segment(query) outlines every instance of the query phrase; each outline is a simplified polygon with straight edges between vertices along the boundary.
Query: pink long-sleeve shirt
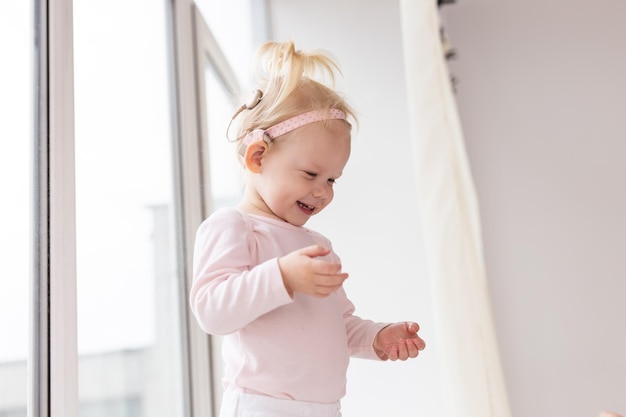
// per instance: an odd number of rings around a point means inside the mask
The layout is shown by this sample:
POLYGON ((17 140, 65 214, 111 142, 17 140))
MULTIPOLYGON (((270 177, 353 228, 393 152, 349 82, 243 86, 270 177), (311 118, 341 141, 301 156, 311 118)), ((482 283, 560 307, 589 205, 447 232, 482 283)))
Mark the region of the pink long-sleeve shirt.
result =
MULTIPOLYGON (((234 389, 281 398, 324 403, 337 403, 345 394, 346 372, 350 356, 374 359, 379 359, 372 347, 375 336, 386 324, 364 320, 354 315, 354 308, 342 288, 324 298, 317 298, 295 292, 292 299, 284 286, 277 259, 297 249, 316 244, 332 249, 330 241, 319 233, 275 219, 249 214, 233 208, 225 208, 217 211, 201 224, 197 232, 194 254, 194 278, 190 294, 191 308, 201 328, 209 334, 224 335, 223 354, 225 365, 224 385, 226 390, 234 389)), ((329 261, 340 262, 333 250, 327 257, 329 261)))

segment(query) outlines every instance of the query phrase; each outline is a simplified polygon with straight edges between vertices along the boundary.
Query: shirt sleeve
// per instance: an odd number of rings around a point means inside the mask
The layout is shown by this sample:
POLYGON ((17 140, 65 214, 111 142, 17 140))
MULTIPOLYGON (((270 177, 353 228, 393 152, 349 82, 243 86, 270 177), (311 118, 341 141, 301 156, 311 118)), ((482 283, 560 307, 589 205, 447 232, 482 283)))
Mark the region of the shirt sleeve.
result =
MULTIPOLYGON (((353 357, 368 359, 381 360, 374 350, 373 345, 374 340, 379 331, 385 327, 390 323, 379 323, 364 319, 354 314, 355 310, 355 306, 348 298, 342 286, 337 292, 339 299, 342 304, 343 315, 348 341, 349 354, 353 357)), ((331 254, 334 262, 341 262, 339 257, 332 250, 331 254)), ((332 248, 330 241, 326 243, 332 248)))
POLYGON ((373 345, 374 340, 379 331, 388 325, 388 323, 377 323, 370 320, 363 319, 353 314, 355 310, 353 303, 347 297, 342 287, 338 292, 339 297, 343 299, 344 307, 344 311, 343 315, 348 339, 349 356, 366 359, 381 360, 374 350, 373 345))
POLYGON ((218 212, 204 221, 197 231, 194 249, 193 272, 193 281, 190 292, 190 307, 200 326, 208 334, 223 335, 235 332, 262 315, 279 307, 293 301, 284 286, 277 259, 273 258, 257 265, 254 259, 254 237, 251 229, 243 218, 235 210, 218 212))

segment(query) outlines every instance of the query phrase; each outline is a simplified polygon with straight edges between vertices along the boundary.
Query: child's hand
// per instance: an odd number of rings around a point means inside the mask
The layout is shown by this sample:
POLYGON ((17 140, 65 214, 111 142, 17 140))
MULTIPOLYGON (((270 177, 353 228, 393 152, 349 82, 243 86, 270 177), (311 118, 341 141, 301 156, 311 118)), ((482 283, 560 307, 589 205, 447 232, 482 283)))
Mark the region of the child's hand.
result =
POLYGON ((373 348, 381 359, 385 360, 389 359, 393 361, 398 360, 406 360, 409 358, 414 358, 418 356, 419 352, 425 348, 425 343, 417 334, 419 327, 418 323, 410 322, 402 322, 389 325, 381 330, 377 335, 374 341, 373 348))
POLYGON ((331 251, 318 245, 314 245, 293 252, 278 259, 278 262, 285 286, 290 295, 293 296, 293 292, 298 292, 319 298, 326 297, 341 287, 348 274, 341 272, 341 265, 315 258, 327 255, 331 251))

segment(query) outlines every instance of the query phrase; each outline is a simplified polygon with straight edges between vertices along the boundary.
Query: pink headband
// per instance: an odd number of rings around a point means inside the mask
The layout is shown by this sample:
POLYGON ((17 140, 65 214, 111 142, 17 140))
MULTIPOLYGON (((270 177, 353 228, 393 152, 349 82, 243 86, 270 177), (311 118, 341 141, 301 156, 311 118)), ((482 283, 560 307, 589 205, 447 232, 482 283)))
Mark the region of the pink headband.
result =
POLYGON ((319 121, 338 119, 346 120, 346 116, 343 111, 336 109, 332 109, 328 112, 316 110, 297 115, 293 117, 268 128, 269 129, 256 129, 247 134, 242 141, 241 147, 243 148, 247 147, 250 143, 261 140, 265 140, 266 135, 270 141, 278 137, 294 130, 304 125, 319 121))

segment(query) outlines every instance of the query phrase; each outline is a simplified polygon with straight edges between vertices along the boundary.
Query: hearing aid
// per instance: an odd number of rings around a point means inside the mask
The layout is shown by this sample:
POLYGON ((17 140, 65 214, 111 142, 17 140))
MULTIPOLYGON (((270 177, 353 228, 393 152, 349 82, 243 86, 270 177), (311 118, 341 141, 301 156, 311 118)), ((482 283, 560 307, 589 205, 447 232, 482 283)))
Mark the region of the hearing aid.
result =
POLYGON ((232 123, 237 116, 244 110, 250 110, 257 106, 262 99, 263 95, 262 91, 257 89, 258 90, 253 91, 246 101, 240 106, 232 117, 226 129, 226 136, 228 140, 228 134, 232 123))
POLYGON ((249 110, 254 108, 261 100, 263 96, 263 95, 262 91, 257 89, 251 94, 245 102, 243 106, 244 108, 249 110))

